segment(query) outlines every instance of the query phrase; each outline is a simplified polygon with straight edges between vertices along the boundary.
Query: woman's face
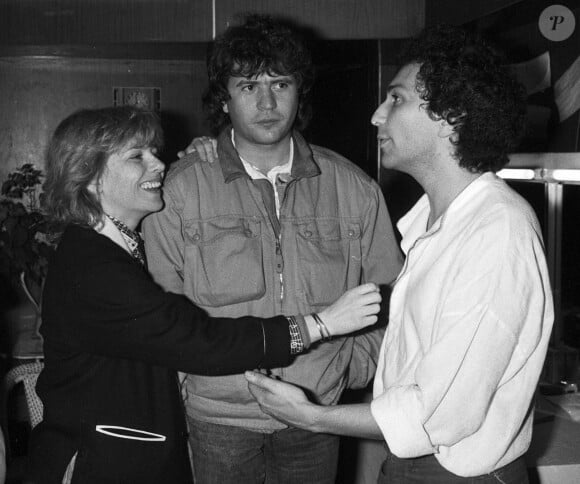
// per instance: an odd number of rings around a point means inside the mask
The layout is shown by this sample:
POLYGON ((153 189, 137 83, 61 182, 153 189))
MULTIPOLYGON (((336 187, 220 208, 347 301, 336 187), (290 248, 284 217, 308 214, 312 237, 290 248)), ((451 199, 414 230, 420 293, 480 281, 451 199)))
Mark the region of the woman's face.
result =
POLYGON ((99 198, 104 212, 120 220, 132 229, 136 228, 141 219, 149 214, 160 210, 163 205, 161 194, 161 189, 165 166, 156 156, 156 149, 149 146, 139 146, 132 141, 120 150, 109 157, 99 184, 99 198))

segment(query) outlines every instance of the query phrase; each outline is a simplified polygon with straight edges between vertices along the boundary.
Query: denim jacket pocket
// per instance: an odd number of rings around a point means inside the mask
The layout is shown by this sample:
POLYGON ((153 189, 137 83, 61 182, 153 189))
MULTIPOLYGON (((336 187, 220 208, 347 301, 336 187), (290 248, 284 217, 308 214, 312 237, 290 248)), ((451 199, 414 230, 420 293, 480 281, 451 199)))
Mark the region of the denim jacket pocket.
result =
POLYGON ((329 305, 342 295, 346 290, 359 284, 362 264, 361 229, 358 221, 346 221, 338 219, 319 219, 299 224, 296 228, 297 249, 299 261, 300 282, 308 300, 308 304, 314 308, 329 305))
POLYGON ((229 216, 187 223, 185 227, 185 280, 191 284, 195 302, 203 306, 218 307, 258 299, 265 295, 265 282, 263 264, 263 252, 260 221, 253 218, 229 216))

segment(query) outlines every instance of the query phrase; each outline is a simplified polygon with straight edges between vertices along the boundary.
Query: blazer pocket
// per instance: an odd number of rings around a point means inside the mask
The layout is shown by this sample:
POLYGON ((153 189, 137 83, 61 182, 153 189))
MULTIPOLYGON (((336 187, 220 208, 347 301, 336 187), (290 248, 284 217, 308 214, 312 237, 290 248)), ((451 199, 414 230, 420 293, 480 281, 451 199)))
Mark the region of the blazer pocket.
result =
POLYGON ((96 425, 95 430, 100 433, 111 437, 130 440, 135 440, 147 442, 166 442, 166 436, 159 434, 143 430, 120 426, 110 425, 96 425))

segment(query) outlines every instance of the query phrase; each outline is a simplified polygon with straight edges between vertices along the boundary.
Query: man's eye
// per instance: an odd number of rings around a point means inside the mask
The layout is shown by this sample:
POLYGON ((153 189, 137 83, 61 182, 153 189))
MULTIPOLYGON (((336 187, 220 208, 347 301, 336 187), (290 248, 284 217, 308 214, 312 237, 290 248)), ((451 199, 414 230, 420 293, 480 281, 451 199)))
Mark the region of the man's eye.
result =
POLYGON ((279 82, 276 84, 276 88, 279 89, 283 89, 287 88, 289 84, 286 82, 279 82))
POLYGON ((391 94, 391 97, 393 101, 393 104, 397 104, 400 103, 401 99, 399 95, 395 94, 391 94))
POLYGON ((242 91, 250 92, 254 90, 254 86, 250 84, 242 87, 242 91))

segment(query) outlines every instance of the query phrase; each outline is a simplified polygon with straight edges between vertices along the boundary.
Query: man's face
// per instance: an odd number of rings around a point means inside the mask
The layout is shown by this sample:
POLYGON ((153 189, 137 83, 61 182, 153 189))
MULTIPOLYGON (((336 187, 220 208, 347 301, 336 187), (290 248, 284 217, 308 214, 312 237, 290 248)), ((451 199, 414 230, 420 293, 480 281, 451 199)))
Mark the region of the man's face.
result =
POLYGON ((290 138, 298 107, 298 86, 293 76, 271 76, 267 74, 262 74, 252 78, 240 77, 230 77, 227 87, 230 98, 223 106, 224 112, 228 113, 234 129, 236 144, 241 146, 245 144, 258 145, 274 145, 284 142, 290 138))
POLYGON ((402 67, 396 75, 388 88, 386 99, 376 110, 371 121, 378 129, 378 140, 381 153, 381 163, 383 167, 406 172, 413 176, 417 174, 417 168, 429 166, 440 145, 441 122, 432 120, 427 113, 425 101, 421 99, 416 89, 416 80, 420 65, 413 63, 402 67))

